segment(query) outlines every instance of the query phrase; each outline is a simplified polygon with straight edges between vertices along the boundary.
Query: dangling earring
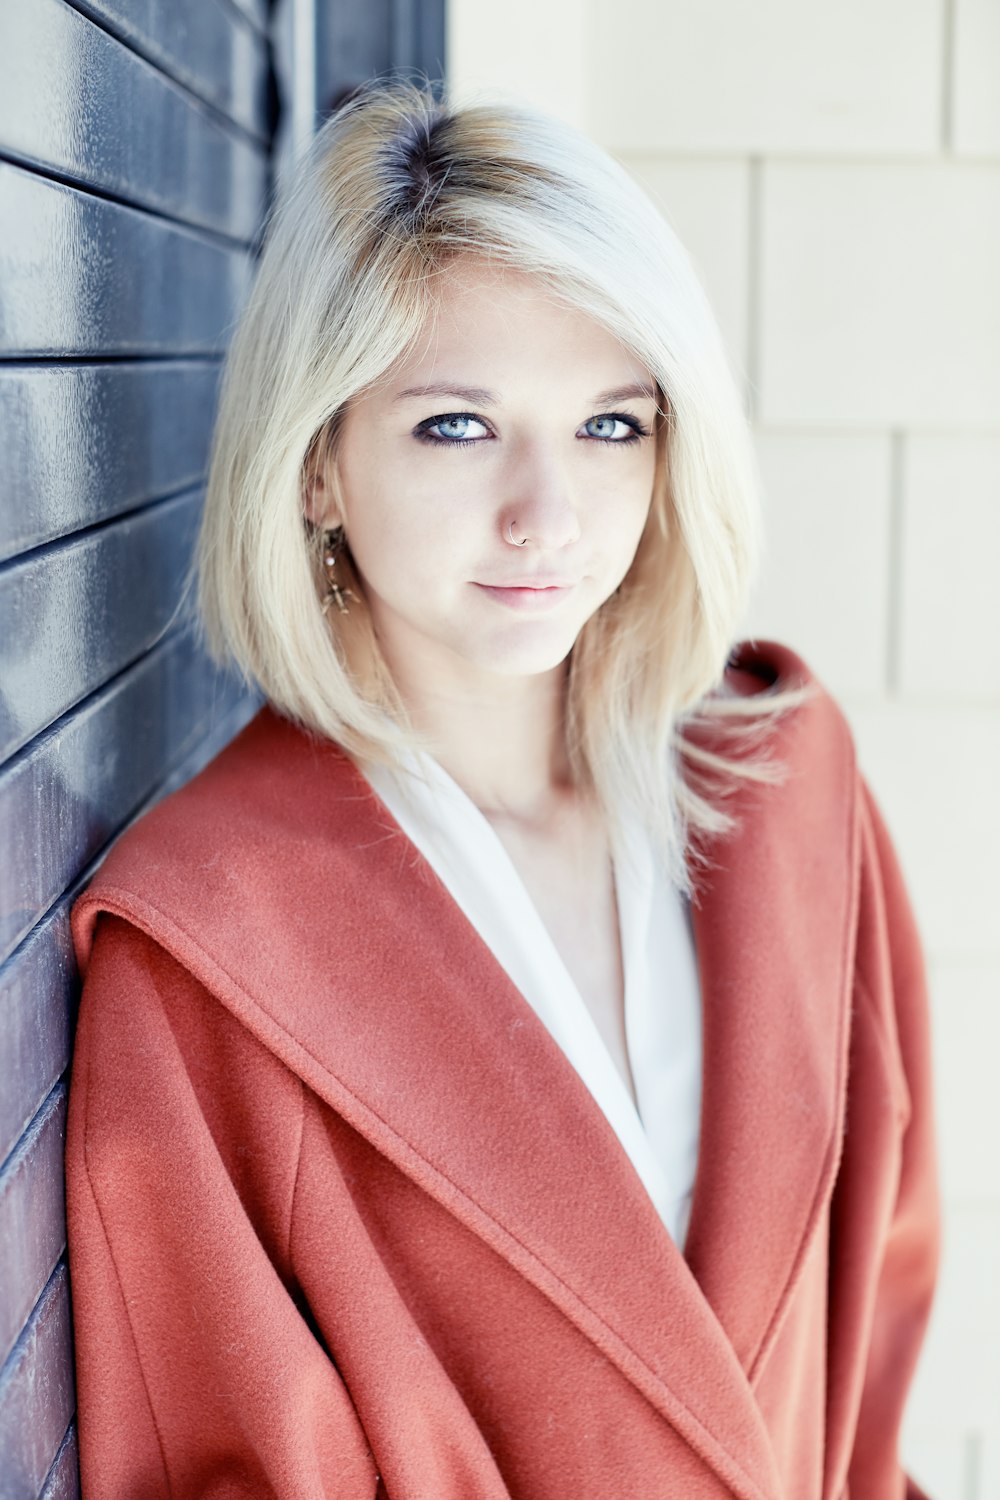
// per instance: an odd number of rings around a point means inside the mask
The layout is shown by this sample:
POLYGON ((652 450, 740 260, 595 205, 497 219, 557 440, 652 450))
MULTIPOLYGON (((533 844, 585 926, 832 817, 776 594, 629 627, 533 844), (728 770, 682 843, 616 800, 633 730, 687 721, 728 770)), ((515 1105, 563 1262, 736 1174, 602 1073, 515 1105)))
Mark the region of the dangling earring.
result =
POLYGON ((322 562, 327 581, 327 590, 323 599, 322 607, 324 615, 332 603, 336 604, 339 611, 345 614, 348 610, 347 599, 356 601, 357 597, 353 591, 340 585, 336 580, 335 571, 338 556, 345 542, 345 533, 342 525, 324 533, 322 556, 322 562))

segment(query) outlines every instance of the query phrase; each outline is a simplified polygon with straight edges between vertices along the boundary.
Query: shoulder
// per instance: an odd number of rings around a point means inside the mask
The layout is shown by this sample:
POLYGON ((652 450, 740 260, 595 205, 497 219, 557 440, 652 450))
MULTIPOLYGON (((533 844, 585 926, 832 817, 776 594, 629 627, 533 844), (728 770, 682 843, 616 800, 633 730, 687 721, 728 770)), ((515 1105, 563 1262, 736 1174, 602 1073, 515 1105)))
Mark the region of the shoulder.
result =
POLYGON ((884 944, 891 950, 894 970, 922 969, 921 945, 904 879, 890 833, 860 765, 854 738, 844 711, 803 658, 783 644, 747 640, 731 653, 722 700, 761 708, 759 735, 744 736, 748 720, 738 713, 722 717, 712 729, 717 736, 731 733, 738 758, 741 731, 751 756, 761 744, 775 772, 775 781, 751 786, 738 800, 743 834, 778 860, 787 849, 797 880, 805 863, 818 863, 853 886, 857 932, 856 961, 861 979, 874 991, 885 968, 884 944), (766 712, 768 703, 779 704, 786 695, 792 707, 770 719, 766 712))
POLYGON ((287 885, 297 863, 308 866, 320 841, 329 862, 354 847, 371 817, 371 788, 341 748, 264 707, 222 751, 186 784, 157 804, 120 836, 73 908, 73 940, 81 970, 87 970, 97 916, 107 910, 159 938, 164 917, 193 929, 211 914, 215 922, 237 922, 268 907, 268 886, 287 885))
POLYGON ((794 688, 805 683, 816 684, 817 679, 805 660, 787 645, 769 640, 744 639, 736 644, 729 655, 724 679, 731 691, 742 696, 752 696, 780 689, 794 688))
POLYGON ((730 653, 717 697, 742 700, 749 707, 766 708, 769 702, 787 696, 799 696, 812 713, 840 726, 849 734, 847 722, 841 709, 819 676, 802 656, 785 644, 769 640, 746 639, 738 643, 730 653))
POLYGON ((715 690, 702 700, 680 726, 682 754, 690 746, 719 758, 725 797, 738 796, 740 783, 785 787, 789 793, 806 790, 816 797, 834 796, 854 803, 858 773, 855 739, 842 708, 807 662, 789 646, 773 641, 745 640, 732 649, 723 677, 715 690), (753 775, 755 764, 769 763, 777 775, 763 778, 753 775))

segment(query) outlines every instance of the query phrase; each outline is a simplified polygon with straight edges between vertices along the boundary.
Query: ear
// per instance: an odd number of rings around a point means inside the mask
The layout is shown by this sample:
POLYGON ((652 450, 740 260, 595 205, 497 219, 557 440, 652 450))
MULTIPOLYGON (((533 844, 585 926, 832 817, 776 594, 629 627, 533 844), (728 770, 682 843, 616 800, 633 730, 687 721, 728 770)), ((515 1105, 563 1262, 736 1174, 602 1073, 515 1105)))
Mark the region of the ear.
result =
POLYGON ((328 460, 326 465, 310 461, 303 475, 303 510, 306 517, 315 526, 327 531, 343 524, 342 508, 340 504, 335 472, 332 461, 328 460))

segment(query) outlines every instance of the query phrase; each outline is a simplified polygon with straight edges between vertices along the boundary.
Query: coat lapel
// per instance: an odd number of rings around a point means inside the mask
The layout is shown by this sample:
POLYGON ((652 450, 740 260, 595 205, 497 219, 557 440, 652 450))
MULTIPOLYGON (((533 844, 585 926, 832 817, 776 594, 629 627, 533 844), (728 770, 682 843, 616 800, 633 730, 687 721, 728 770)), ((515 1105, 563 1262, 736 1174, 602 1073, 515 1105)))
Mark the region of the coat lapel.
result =
POLYGON ((786 810, 759 820, 747 801, 747 826, 703 885, 694 917, 703 988, 705 1056, 701 1151, 685 1258, 671 1240, 617 1138, 578 1075, 432 871, 346 757, 265 710, 201 776, 143 820, 144 837, 119 843, 73 914, 81 958, 98 910, 125 915, 167 947, 327 1103, 550 1298, 696 1450, 727 1490, 744 1500, 774 1500, 780 1491, 767 1433, 751 1382, 776 1326, 835 1157, 843 1032, 846 905, 831 902, 830 860, 845 861, 845 806, 818 810, 803 829, 801 786, 768 791, 786 810), (803 922, 802 880, 823 892, 825 917, 803 922), (785 823, 795 829, 800 861, 789 871, 785 823), (238 837, 233 834, 233 801, 241 808, 238 837))
POLYGON ((692 911, 703 998, 704 1074, 699 1158, 685 1257, 750 1380, 755 1380, 777 1335, 791 1290, 830 1191, 839 1161, 844 1118, 856 913, 859 894, 857 776, 853 747, 846 725, 829 698, 818 696, 778 729, 777 757, 788 769, 784 785, 750 789, 735 799, 740 831, 713 849, 713 866, 702 875, 692 911))

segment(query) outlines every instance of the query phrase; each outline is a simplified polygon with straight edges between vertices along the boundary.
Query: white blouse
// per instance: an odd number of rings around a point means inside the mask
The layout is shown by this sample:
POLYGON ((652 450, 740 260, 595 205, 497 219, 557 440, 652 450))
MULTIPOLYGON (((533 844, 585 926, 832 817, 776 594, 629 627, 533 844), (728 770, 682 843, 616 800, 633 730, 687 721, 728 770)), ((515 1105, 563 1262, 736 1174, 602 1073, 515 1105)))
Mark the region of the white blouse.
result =
POLYGON ((698 1151, 702 1069, 701 999, 693 936, 686 902, 662 869, 644 829, 634 820, 627 828, 626 851, 614 866, 624 975, 624 1015, 627 1051, 638 1104, 638 1110, 588 1008, 552 940, 508 852, 486 817, 437 761, 423 754, 411 758, 402 779, 385 767, 363 766, 370 784, 435 872, 574 1066, 612 1126, 669 1232, 682 1250, 687 1230, 698 1151))

